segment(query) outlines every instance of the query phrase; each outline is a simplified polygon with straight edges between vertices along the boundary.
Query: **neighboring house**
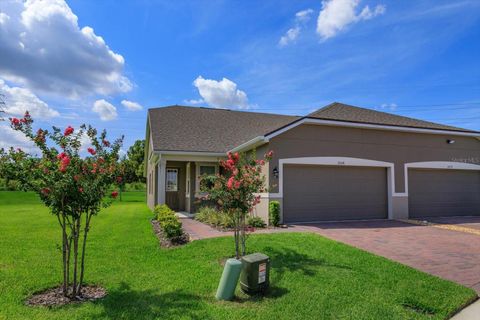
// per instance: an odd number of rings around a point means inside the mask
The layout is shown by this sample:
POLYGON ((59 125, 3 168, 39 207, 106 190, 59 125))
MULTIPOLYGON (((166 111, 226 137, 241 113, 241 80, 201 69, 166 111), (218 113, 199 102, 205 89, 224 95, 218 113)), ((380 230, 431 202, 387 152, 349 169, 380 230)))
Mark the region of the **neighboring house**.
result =
POLYGON ((338 103, 334 103, 303 117, 194 107, 174 106, 150 109, 148 113, 146 137, 148 204, 151 208, 155 205, 165 203, 175 210, 195 212, 197 205, 196 198, 202 196, 199 191, 199 177, 203 174, 212 174, 219 171, 218 161, 226 156, 227 152, 255 150, 260 157, 268 150, 274 151, 273 159, 263 167, 270 192, 261 194, 262 198, 254 213, 267 221, 269 201, 278 200, 281 204, 283 223, 356 219, 419 218, 430 216, 480 215, 480 132, 443 125, 338 103))

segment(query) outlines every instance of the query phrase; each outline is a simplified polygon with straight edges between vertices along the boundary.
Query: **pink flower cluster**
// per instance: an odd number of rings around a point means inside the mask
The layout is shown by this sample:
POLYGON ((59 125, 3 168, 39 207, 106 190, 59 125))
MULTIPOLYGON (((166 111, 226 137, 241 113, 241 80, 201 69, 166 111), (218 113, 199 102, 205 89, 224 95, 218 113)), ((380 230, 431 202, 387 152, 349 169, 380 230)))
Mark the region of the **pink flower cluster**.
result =
POLYGON ((12 127, 17 130, 20 129, 23 124, 31 124, 33 121, 28 111, 26 111, 23 118, 17 119, 19 118, 10 118, 10 122, 12 127))
POLYGON ((74 132, 74 128, 73 128, 70 126, 69 126, 65 129, 64 134, 64 136, 68 136, 72 134, 74 132))
POLYGON ((69 156, 64 152, 61 153, 57 155, 57 159, 61 160, 60 161, 59 171, 63 173, 65 172, 67 168, 71 161, 69 156))

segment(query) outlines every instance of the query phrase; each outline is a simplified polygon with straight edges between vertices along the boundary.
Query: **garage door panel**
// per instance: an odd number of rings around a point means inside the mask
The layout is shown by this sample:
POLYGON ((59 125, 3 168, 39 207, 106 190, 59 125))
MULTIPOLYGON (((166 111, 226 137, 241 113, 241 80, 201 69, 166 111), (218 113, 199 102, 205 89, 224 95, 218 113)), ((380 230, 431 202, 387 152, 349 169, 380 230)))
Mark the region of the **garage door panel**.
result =
POLYGON ((428 169, 410 169, 408 174, 409 188, 409 217, 416 218, 442 216, 459 216, 480 215, 480 172, 468 170, 450 170, 428 169))
POLYGON ((375 219, 387 217, 387 201, 386 168, 353 167, 288 165, 284 169, 284 194, 283 209, 285 222, 318 221, 358 219, 375 219))

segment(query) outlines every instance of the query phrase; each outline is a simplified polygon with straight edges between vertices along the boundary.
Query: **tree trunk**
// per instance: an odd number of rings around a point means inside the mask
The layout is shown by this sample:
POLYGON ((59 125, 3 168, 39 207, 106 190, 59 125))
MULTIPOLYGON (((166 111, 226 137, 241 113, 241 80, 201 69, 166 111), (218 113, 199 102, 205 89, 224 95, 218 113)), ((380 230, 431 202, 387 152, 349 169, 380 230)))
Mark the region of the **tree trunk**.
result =
POLYGON ((66 219, 65 214, 66 213, 62 212, 62 222, 60 222, 60 217, 59 220, 60 224, 62 228, 62 252, 63 274, 63 295, 66 296, 68 295, 68 273, 67 254, 67 250, 68 242, 66 230, 66 219))
POLYGON ((76 298, 77 296, 77 283, 78 251, 79 238, 80 222, 80 216, 74 219, 73 227, 73 231, 74 253, 73 277, 72 294, 72 298, 76 298))
POLYGON ((67 273, 66 277, 67 281, 67 287, 70 283, 70 265, 71 251, 73 237, 72 239, 72 234, 71 233, 69 237, 68 236, 67 247, 67 256, 66 269, 67 273))
POLYGON ((241 254, 243 257, 246 253, 246 236, 245 232, 246 224, 245 214, 242 212, 240 213, 241 225, 241 254))
POLYGON ((89 226, 90 220, 92 215, 87 212, 86 215, 84 231, 82 247, 81 261, 80 278, 78 286, 78 291, 81 295, 81 291, 83 283, 84 278, 85 262, 85 253, 86 247, 87 237, 89 230, 89 226))
POLYGON ((240 226, 239 222, 238 212, 234 212, 234 231, 235 249, 236 259, 240 259, 240 237, 239 230, 240 226))

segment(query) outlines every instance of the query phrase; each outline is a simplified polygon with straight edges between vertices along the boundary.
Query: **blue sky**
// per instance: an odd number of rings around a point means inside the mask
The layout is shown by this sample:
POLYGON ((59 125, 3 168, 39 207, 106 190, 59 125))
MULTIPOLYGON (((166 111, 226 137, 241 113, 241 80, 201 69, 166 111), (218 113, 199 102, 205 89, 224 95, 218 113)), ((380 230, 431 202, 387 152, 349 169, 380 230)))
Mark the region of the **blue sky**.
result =
MULTIPOLYGON (((33 104, 38 111, 39 125, 78 125, 85 122, 107 129, 114 135, 126 134, 126 149, 135 139, 144 138, 146 110, 151 107, 178 104, 219 107, 264 112, 304 115, 331 102, 336 101, 457 126, 480 130, 480 0, 437 1, 335 0, 325 1, 165 1, 71 0, 66 3, 62 0, 33 1, 25 3, 14 0, 0 2, 0 89, 6 92, 7 111, 13 114, 33 104)), ((1 126, 0 146, 25 143, 14 135, 1 126)))

